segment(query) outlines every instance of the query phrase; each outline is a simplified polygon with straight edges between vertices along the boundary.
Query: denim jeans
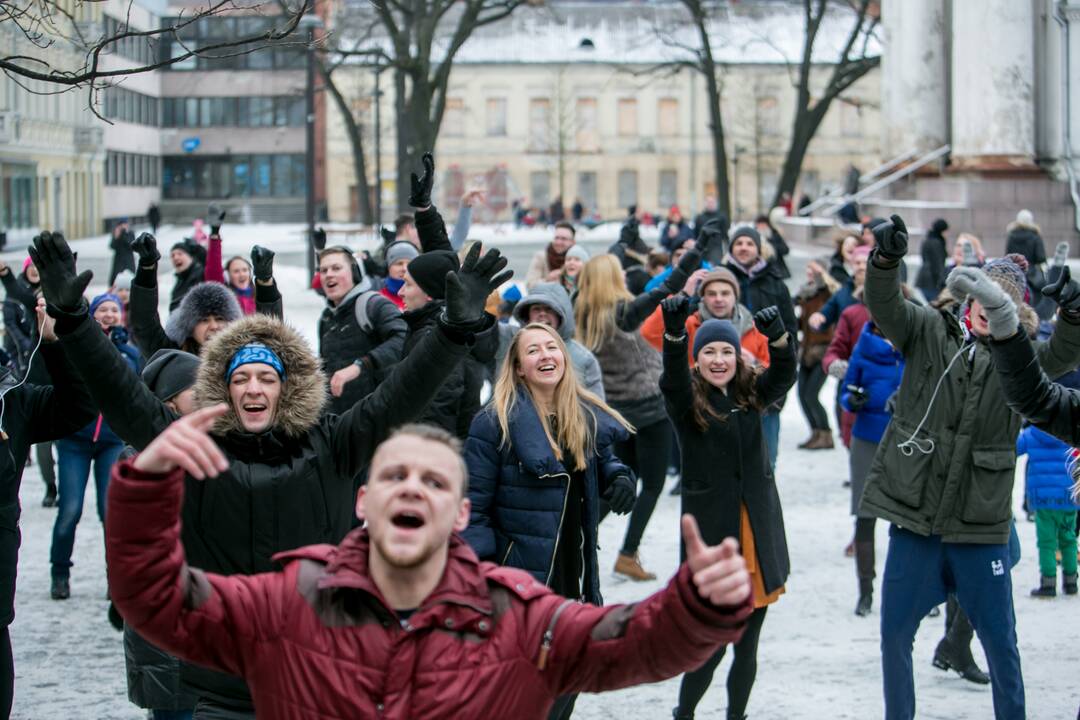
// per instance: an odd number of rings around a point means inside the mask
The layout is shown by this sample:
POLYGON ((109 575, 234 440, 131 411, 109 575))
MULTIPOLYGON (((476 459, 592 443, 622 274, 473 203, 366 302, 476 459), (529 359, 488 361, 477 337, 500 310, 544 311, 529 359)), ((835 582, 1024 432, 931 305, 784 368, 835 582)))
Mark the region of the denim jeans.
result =
POLYGON ((92 465, 95 479, 97 513, 100 520, 104 522, 107 489, 111 470, 123 448, 122 443, 103 443, 80 439, 66 438, 56 442, 58 461, 58 512, 54 525, 50 557, 53 577, 69 577, 76 528, 82 514, 86 489, 92 465))
POLYGON ((776 466, 780 429, 780 411, 770 410, 761 414, 764 439, 766 443, 770 466, 775 471, 776 466))

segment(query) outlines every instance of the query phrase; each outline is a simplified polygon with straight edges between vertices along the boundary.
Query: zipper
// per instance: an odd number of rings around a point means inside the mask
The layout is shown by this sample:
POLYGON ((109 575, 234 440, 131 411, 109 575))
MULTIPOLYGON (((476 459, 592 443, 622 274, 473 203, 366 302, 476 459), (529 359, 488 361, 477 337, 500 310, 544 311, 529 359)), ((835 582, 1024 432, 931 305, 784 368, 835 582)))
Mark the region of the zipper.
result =
POLYGON ((502 560, 499 564, 505 566, 511 551, 516 541, 512 540, 509 544, 502 560))
POLYGON ((566 490, 564 494, 564 500, 556 535, 553 551, 549 565, 549 569, 545 581, 545 585, 550 585, 554 567, 554 561, 557 555, 563 525, 567 508, 569 496, 569 486, 571 479, 569 474, 559 474, 555 475, 546 475, 540 477, 564 477, 566 480, 566 490))
POLYGON ((537 668, 542 671, 546 668, 548 656, 552 646, 554 629, 561 614, 567 607, 576 601, 567 599, 557 608, 547 628, 543 634, 539 657, 537 663, 537 668))

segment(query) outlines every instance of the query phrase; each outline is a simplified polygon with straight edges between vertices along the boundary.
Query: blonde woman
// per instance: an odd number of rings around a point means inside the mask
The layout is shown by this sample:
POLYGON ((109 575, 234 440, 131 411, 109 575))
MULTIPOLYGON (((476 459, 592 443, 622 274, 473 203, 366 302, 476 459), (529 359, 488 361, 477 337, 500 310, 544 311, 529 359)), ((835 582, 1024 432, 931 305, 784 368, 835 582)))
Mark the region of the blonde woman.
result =
POLYGON ((590 259, 579 276, 575 309, 577 330, 576 339, 594 353, 600 365, 607 402, 637 429, 636 434, 616 445, 615 453, 628 464, 642 481, 642 490, 633 509, 624 541, 615 565, 615 573, 640 581, 655 579, 655 575, 642 567, 638 554, 639 544, 664 484, 673 437, 659 385, 662 366, 660 355, 638 331, 666 296, 684 289, 690 275, 699 265, 704 248, 700 245, 687 251, 662 285, 635 298, 627 290, 620 262, 610 254, 590 259))

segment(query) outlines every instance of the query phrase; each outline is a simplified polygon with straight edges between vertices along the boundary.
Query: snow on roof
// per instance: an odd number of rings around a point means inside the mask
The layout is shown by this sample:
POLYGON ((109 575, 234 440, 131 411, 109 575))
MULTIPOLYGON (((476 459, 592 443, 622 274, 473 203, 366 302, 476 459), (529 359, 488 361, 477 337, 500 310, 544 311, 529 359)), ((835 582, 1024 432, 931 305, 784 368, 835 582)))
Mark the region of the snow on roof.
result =
MULTIPOLYGON (((689 49, 698 48, 697 32, 683 10, 670 3, 642 3, 631 0, 549 3, 545 8, 522 8, 505 20, 476 30, 456 55, 456 64, 540 64, 591 63, 649 65, 685 59, 689 49), (592 41, 592 47, 581 47, 584 39, 592 41)), ((719 64, 776 64, 800 61, 804 42, 804 17, 801 5, 777 2, 736 4, 712 14, 709 30, 713 53, 719 64)), ((820 27, 814 49, 814 62, 831 64, 838 59, 855 19, 855 13, 843 5, 833 5, 820 27)), ((439 57, 447 47, 454 18, 444 20, 445 31, 436 41, 432 56, 439 57)), ((880 54, 881 43, 874 37, 866 48, 869 55, 880 54)), ((861 43, 852 52, 858 54, 861 43)))

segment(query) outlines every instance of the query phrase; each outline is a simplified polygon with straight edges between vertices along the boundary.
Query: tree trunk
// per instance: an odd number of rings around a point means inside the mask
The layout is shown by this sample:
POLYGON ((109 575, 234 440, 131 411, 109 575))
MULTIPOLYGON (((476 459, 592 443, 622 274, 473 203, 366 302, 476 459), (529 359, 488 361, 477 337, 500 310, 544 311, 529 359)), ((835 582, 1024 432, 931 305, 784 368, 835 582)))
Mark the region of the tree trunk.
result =
POLYGON ((804 110, 796 114, 791 141, 782 169, 772 203, 773 208, 780 204, 782 195, 786 193, 792 194, 793 208, 798 206, 798 199, 793 196, 801 173, 802 166, 810 144, 827 112, 828 103, 820 101, 812 110, 804 110))
POLYGON ((409 196, 411 191, 409 169, 411 165, 410 149, 412 136, 411 123, 408 113, 408 102, 406 96, 406 77, 403 71, 399 69, 394 71, 395 93, 396 145, 396 193, 398 201, 398 213, 408 212, 409 206, 409 196))
POLYGON ((360 222, 367 224, 373 223, 373 211, 370 198, 370 189, 367 180, 366 162, 363 147, 363 139, 359 124, 356 121, 347 102, 321 61, 318 66, 323 79, 324 85, 329 91, 342 116, 351 146, 353 158, 359 216, 360 222))
POLYGON ((715 77, 715 68, 704 68, 710 108, 710 133, 713 146, 714 172, 718 210, 730 220, 734 220, 731 213, 730 188, 725 141, 725 134, 720 105, 721 100, 719 87, 715 77))

